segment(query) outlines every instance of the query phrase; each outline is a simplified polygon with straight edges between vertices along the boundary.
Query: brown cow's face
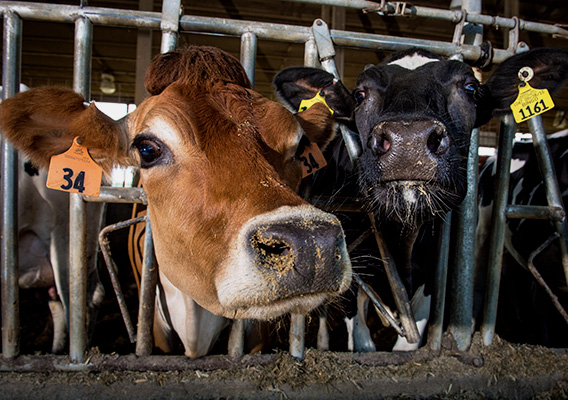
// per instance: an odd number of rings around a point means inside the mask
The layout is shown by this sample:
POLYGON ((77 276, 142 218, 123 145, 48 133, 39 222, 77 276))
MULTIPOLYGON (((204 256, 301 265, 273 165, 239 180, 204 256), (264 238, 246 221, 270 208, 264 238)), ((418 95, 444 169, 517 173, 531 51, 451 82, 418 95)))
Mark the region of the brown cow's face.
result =
POLYGON ((248 89, 231 85, 216 87, 212 94, 173 85, 158 95, 147 99, 127 120, 133 149, 140 159, 142 184, 147 193, 157 258, 161 270, 175 286, 212 312, 232 318, 271 318, 288 311, 304 312, 318 305, 331 295, 346 290, 350 281, 350 266, 341 228, 337 219, 306 204, 291 188, 297 188, 301 179, 301 167, 295 157, 296 149, 304 131, 295 116, 277 103, 268 100, 248 89))
POLYGON ((337 219, 306 204, 293 190, 298 187, 301 175, 296 149, 303 135, 323 147, 333 138, 333 120, 324 105, 316 105, 296 115, 252 91, 244 70, 235 58, 215 48, 191 47, 159 56, 151 64, 146 77, 146 87, 151 96, 122 121, 113 121, 97 110, 94 105, 86 106, 82 97, 70 89, 52 88, 33 89, 2 102, 0 106, 0 128, 13 145, 26 153, 37 166, 46 167, 51 156, 67 150, 77 135, 95 160, 108 172, 113 164, 140 165, 142 183, 147 195, 156 253, 161 273, 182 292, 213 313, 234 318, 272 318, 289 311, 304 312, 345 290, 351 281, 351 270, 342 230, 337 219))

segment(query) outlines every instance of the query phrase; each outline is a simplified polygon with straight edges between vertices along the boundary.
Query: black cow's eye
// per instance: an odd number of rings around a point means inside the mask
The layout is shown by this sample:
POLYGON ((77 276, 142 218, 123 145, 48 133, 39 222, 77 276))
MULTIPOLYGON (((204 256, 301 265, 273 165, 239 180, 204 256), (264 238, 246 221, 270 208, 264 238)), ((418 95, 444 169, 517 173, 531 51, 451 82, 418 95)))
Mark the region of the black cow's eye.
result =
POLYGON ((164 157, 167 152, 167 147, 157 140, 158 139, 142 136, 135 139, 133 146, 138 152, 140 156, 141 164, 141 168, 147 168, 152 166, 160 162, 164 157))
POLYGON ((363 91, 358 91, 354 93, 355 99, 358 105, 362 103, 365 98, 365 92, 363 91))
POLYGON ((478 87, 478 83, 477 81, 469 80, 464 83, 464 89, 467 94, 473 96, 477 93, 478 87))

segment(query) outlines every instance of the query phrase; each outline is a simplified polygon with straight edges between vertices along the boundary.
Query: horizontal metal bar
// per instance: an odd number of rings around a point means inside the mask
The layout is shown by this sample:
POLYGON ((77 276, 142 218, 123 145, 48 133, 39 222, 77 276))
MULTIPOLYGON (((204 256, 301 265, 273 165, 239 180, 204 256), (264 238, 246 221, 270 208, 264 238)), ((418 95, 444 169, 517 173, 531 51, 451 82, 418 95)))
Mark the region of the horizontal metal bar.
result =
POLYGON ((83 196, 83 199, 88 202, 122 203, 130 203, 147 204, 147 199, 145 191, 141 188, 133 188, 101 186, 99 197, 83 196))
MULTIPOLYGON (((461 10, 449 10, 418 6, 407 4, 407 8, 408 12, 405 16, 415 16, 450 21, 456 23, 461 21, 463 13, 461 10)), ((288 1, 295 2, 334 6, 363 10, 369 9, 370 10, 377 8, 379 4, 375 2, 363 0, 290 0, 288 1)), ((467 13, 465 20, 467 22, 495 27, 496 28, 514 28, 516 24, 515 19, 511 18, 497 17, 479 14, 467 13)), ((557 35, 568 38, 568 31, 559 26, 520 20, 519 27, 522 30, 557 35)), ((395 13, 395 6, 386 2, 386 14, 395 13)))
POLYGON ((561 221, 565 216, 565 212, 561 207, 537 206, 515 205, 507 205, 505 212, 507 218, 516 219, 547 219, 555 221, 561 221))
MULTIPOLYGON (((86 16, 94 25, 107 25, 153 29, 160 29, 161 13, 154 12, 87 7, 81 7, 58 5, 57 7, 47 4, 15 2, 2 2, 0 6, 0 12, 13 11, 25 19, 72 23, 80 16, 86 16)), ((187 31, 222 34, 240 37, 245 32, 254 33, 259 39, 276 40, 297 43, 304 43, 310 38, 310 28, 308 27, 250 21, 229 20, 222 18, 183 16, 180 20, 181 29, 187 31)), ((392 51, 415 47, 423 48, 445 56, 461 53, 466 60, 477 60, 481 54, 480 47, 468 45, 456 45, 452 43, 371 34, 332 30, 331 37, 336 45, 375 50, 380 49, 392 51)), ((530 30, 562 36, 568 34, 564 29, 551 25, 522 21, 521 29, 530 30)), ((508 27, 512 19, 467 14, 469 22, 493 24, 508 27)), ((506 50, 494 49, 493 62, 499 63, 510 57, 513 53, 506 50)), ((437 11, 454 15, 456 11, 428 9, 432 11, 424 12, 424 16, 435 16, 437 11)), ((320 4, 325 4, 325 0, 318 0, 320 4)))

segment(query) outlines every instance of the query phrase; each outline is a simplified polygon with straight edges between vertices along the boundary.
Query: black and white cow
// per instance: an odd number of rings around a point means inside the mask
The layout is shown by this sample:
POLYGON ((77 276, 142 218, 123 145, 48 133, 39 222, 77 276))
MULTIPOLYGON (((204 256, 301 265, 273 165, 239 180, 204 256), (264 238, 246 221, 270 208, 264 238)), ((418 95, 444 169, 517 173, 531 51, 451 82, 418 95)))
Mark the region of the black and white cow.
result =
MULTIPOLYGON (((509 339, 560 347, 566 346, 566 336, 568 328, 558 312, 554 309, 550 299, 526 268, 519 268, 519 266, 526 267, 529 256, 552 235, 555 229, 549 220, 517 219, 508 219, 505 228, 505 253, 503 258, 501 291, 497 327, 501 335, 509 339)), ((524 140, 513 143, 508 203, 518 205, 547 205, 544 181, 540 172, 532 140, 524 140)), ((487 262, 496 170, 496 156, 487 159, 480 172, 479 185, 479 220, 476 233, 478 266, 485 267, 487 262)), ((535 258, 534 264, 547 283, 565 306, 568 304, 568 291, 562 266, 558 241, 554 241, 535 258)), ((568 204, 568 130, 564 130, 548 136, 548 142, 564 204, 568 204)), ((480 298, 483 292, 484 274, 480 273, 478 290, 480 298)))
MULTIPOLYGON (((466 191, 466 162, 472 129, 489 121, 492 115, 510 111, 510 105, 518 96, 518 70, 528 65, 536 72, 530 83, 532 87, 555 90, 568 78, 568 50, 538 49, 513 56, 498 67, 484 85, 479 82, 470 66, 460 61, 448 60, 426 51, 413 49, 398 53, 383 63, 366 68, 358 77, 355 89, 350 92, 329 73, 314 68, 294 67, 283 70, 273 79, 277 92, 292 109, 298 110, 302 100, 314 98, 318 92, 322 95, 338 121, 345 123, 358 132, 361 146, 360 171, 356 172, 348 157, 340 137, 328 147, 329 165, 314 180, 313 195, 350 196, 360 194, 366 209, 374 213, 379 228, 410 296, 414 295, 413 308, 425 310, 425 315, 414 318, 427 320, 430 301, 429 281, 436 256, 437 230, 435 222, 462 202, 466 191)), ((371 284, 385 280, 380 261, 372 257, 359 258, 357 254, 351 254, 354 267, 371 284)), ((364 219, 350 215, 341 220, 350 243, 366 228, 364 219)), ((368 336, 352 346, 354 350, 369 351, 376 348, 368 336)), ((356 319, 355 326, 363 324, 356 319)))

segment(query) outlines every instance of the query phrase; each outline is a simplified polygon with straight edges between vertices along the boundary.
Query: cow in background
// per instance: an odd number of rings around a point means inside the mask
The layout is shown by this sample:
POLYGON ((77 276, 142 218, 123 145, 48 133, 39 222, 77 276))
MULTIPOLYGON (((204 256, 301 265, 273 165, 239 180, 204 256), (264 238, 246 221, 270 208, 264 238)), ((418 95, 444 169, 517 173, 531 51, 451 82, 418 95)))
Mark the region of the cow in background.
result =
MULTIPOLYGON (((40 170, 24 157, 19 155, 18 182, 18 283, 20 288, 46 290, 48 294, 48 305, 53 324, 53 333, 51 352, 56 354, 64 352, 67 341, 69 306, 69 194, 46 188, 47 174, 45 170, 40 170)), ((99 278, 97 269, 98 235, 104 212, 104 205, 91 203, 87 207, 87 215, 90 222, 87 234, 88 242, 86 250, 87 262, 87 330, 90 337, 94 328, 97 314, 104 297, 104 288, 99 278)), ((20 92, 30 90, 26 85, 20 84, 20 92)))
POLYGON ((0 104, 0 125, 7 138, 39 167, 46 168, 51 157, 68 149, 76 136, 94 160, 108 173, 115 164, 139 166, 141 183, 146 192, 161 286, 162 309, 157 311, 158 323, 154 333, 166 352, 175 331, 183 343, 188 357, 205 355, 228 319, 272 319, 289 312, 304 313, 343 293, 351 283, 351 268, 342 229, 337 218, 310 205, 295 193, 303 176, 299 157, 307 140, 323 148, 334 136, 334 122, 324 104, 296 114, 254 92, 241 64, 226 52, 210 47, 190 46, 179 50, 157 56, 147 71, 146 88, 151 95, 134 111, 119 121, 111 120, 70 89, 47 87, 16 95, 0 104))
MULTIPOLYGON (((356 171, 347 155, 340 136, 328 147, 329 166, 313 180, 313 196, 330 195, 336 198, 360 195, 366 209, 374 214, 376 222, 410 296, 415 316, 423 330, 429 314, 432 273, 437 254, 438 230, 436 224, 449 210, 454 209, 462 202, 466 191, 466 165, 471 130, 489 121, 493 114, 510 113, 510 105, 518 96, 518 70, 526 65, 534 69, 535 76, 530 83, 533 88, 546 88, 551 92, 562 86, 568 77, 568 51, 555 49, 537 49, 513 56, 498 67, 484 85, 478 81, 469 65, 459 61, 446 59, 426 51, 411 49, 396 54, 381 64, 368 67, 359 75, 355 89, 351 93, 329 73, 315 68, 294 67, 283 70, 273 79, 277 93, 292 110, 298 110, 302 101, 314 98, 319 93, 333 112, 336 119, 345 123, 358 133, 361 146, 360 170, 356 171)), ((352 253, 356 271, 383 296, 389 294, 375 285, 386 281, 378 252, 362 258, 352 253)), ((364 221, 349 215, 341 218, 349 243, 370 225, 364 221)), ((367 330, 353 345, 354 351, 373 351, 375 346, 367 330)), ((347 315, 348 323, 365 331, 365 318, 360 306, 358 316, 354 311, 347 315)), ((394 347, 401 350, 417 347, 408 345, 402 340, 394 347)))
MULTIPOLYGON (((553 306, 551 300, 526 267, 529 256, 555 232, 554 224, 548 220, 518 219, 507 219, 505 230, 504 254, 502 267, 501 292, 499 299, 499 316, 496 327, 500 335, 511 341, 520 341, 556 347, 565 347, 568 328, 558 312, 553 306)), ((518 205, 546 205, 547 201, 544 182, 538 164, 532 140, 524 140, 513 143, 508 203, 518 205)), ((495 187, 496 164, 496 155, 486 160, 480 172, 479 183, 479 220, 476 234, 478 275, 477 284, 478 297, 482 298, 487 262, 491 221, 495 187)), ((535 258, 534 265, 563 305, 568 305, 568 289, 563 271, 558 241, 555 241, 535 258)), ((563 197, 564 204, 568 204, 568 130, 563 130, 547 137, 559 187, 563 197)))

